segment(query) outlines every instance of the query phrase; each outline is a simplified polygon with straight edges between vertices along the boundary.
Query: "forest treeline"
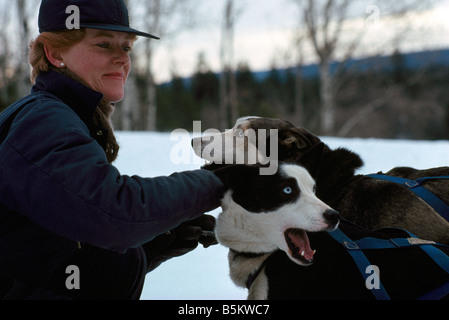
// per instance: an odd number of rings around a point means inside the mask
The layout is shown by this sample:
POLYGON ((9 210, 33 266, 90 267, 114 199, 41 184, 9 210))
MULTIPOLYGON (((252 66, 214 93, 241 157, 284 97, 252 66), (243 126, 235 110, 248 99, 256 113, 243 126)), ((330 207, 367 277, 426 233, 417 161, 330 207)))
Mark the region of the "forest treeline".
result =
MULTIPOLYGON (((392 56, 384 58, 382 64, 373 62, 366 67, 367 58, 363 60, 364 67, 353 66, 339 75, 341 84, 336 91, 336 127, 335 136, 416 139, 436 140, 449 138, 449 61, 435 58, 442 53, 427 53, 435 56, 422 65, 409 65, 405 62, 407 56, 396 52, 392 56)), ((237 116, 251 115, 286 119, 296 125, 304 127, 317 134, 323 134, 321 130, 319 79, 315 73, 298 76, 298 68, 279 69, 273 66, 271 70, 264 72, 253 72, 247 64, 240 64, 235 72, 237 116)), ((230 128, 236 119, 229 114, 224 128, 220 110, 220 73, 214 73, 203 63, 190 78, 173 77, 171 81, 156 86, 156 100, 158 105, 156 117, 156 131, 170 131, 180 128, 192 131, 193 121, 201 121, 202 130, 213 128, 220 130, 230 128)), ((17 86, 11 82, 6 94, 0 95, 0 105, 2 109, 19 98, 16 91, 17 86)), ((127 96, 145 93, 146 77, 136 72, 133 84, 136 88, 127 92, 127 96)), ((122 101, 116 105, 116 111, 113 118, 115 130, 123 130, 122 101)), ((145 117, 138 116, 133 122, 130 130, 145 131, 145 117)), ((141 96, 136 96, 132 99, 146 100, 141 96)), ((137 115, 142 115, 141 111, 135 109, 137 115)))
MULTIPOLYGON (((449 63, 442 63, 440 59, 431 59, 423 65, 407 65, 405 56, 397 52, 383 60, 383 66, 373 62, 369 67, 358 68, 353 66, 338 76, 343 80, 336 92, 336 136, 418 139, 447 139, 449 135, 449 63)), ((297 68, 283 69, 273 68, 265 73, 254 72, 245 64, 240 64, 236 72, 238 116, 254 115, 268 117, 283 118, 321 135, 319 79, 317 75, 310 74, 299 77, 297 68)), ((227 127, 223 128, 219 109, 220 97, 220 74, 215 73, 203 65, 189 78, 173 77, 172 81, 157 86, 157 131, 170 131, 180 127, 191 131, 193 121, 202 120, 202 130, 213 128, 221 130, 230 128, 236 119, 226 119, 227 127)), ((116 112, 116 128, 120 130, 120 103, 116 112)), ((136 75, 136 86, 145 86, 145 79, 136 75)), ((143 130, 144 124, 136 121, 134 130, 143 130)), ((141 93, 146 90, 136 90, 141 93)))
MULTIPOLYGON (((435 32, 425 18, 441 4, 441 0, 361 1, 333 0, 324 1, 304 0, 291 0, 284 3, 273 2, 273 10, 292 10, 297 16, 297 25, 291 27, 291 38, 287 40, 288 46, 277 49, 272 68, 266 72, 250 69, 251 64, 236 60, 237 35, 241 35, 240 23, 251 18, 250 2, 232 0, 219 0, 220 6, 214 6, 220 18, 212 23, 219 26, 214 34, 221 40, 216 44, 214 72, 208 65, 203 48, 199 47, 197 67, 186 80, 176 74, 176 57, 173 61, 172 80, 165 84, 156 83, 155 55, 163 47, 156 41, 139 40, 133 47, 131 59, 136 62, 128 79, 125 98, 117 104, 114 120, 115 130, 168 131, 179 128, 191 130, 193 121, 202 121, 202 128, 228 129, 239 116, 252 115, 283 118, 318 134, 330 136, 423 139, 447 139, 449 128, 449 107, 447 94, 449 54, 446 50, 446 60, 433 59, 433 52, 428 53, 429 63, 416 65, 408 63, 409 54, 401 54, 400 50, 408 51, 412 48, 431 48, 436 45, 429 43, 435 32), (385 59, 371 58, 357 61, 356 56, 377 55, 385 59), (315 73, 308 73, 309 66, 304 61, 315 61, 315 73), (370 59, 377 63, 365 64, 370 59)), ((3 25, 0 29, 0 41, 8 45, 0 46, 0 111, 30 91, 28 55, 28 44, 36 33, 37 7, 41 0, 0 1, 0 15, 3 25)), ((149 30, 163 38, 166 44, 182 31, 211 27, 202 11, 198 9, 198 0, 125 0, 134 26, 142 30, 149 30)))

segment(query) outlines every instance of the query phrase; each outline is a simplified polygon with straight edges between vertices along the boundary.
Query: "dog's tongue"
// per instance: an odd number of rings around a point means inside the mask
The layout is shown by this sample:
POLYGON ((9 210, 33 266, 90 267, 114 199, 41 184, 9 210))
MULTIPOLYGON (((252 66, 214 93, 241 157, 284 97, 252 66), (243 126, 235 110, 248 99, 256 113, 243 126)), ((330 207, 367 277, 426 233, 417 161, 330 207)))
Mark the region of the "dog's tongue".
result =
POLYGON ((307 234, 304 230, 298 229, 290 229, 285 232, 290 241, 290 245, 289 246, 292 251, 292 255, 295 256, 299 254, 302 257, 310 261, 314 259, 313 258, 315 251, 311 248, 309 240, 307 234))

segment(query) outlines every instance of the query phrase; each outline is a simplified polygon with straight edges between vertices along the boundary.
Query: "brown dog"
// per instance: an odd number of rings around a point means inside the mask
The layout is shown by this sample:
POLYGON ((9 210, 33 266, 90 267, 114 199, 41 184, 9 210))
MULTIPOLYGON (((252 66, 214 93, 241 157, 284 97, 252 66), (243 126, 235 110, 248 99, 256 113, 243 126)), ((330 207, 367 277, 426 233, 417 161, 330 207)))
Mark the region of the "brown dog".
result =
MULTIPOLYGON (((318 197, 340 213, 342 217, 360 226, 370 230, 385 227, 396 227, 406 229, 421 238, 430 240, 449 245, 449 223, 420 198, 404 187, 396 183, 377 180, 363 175, 356 175, 355 171, 363 165, 362 159, 355 153, 343 148, 332 150, 315 135, 305 129, 296 127, 287 121, 276 119, 253 117, 246 117, 238 120, 233 128, 212 139, 203 137, 194 139, 193 143, 196 154, 205 159, 217 163, 217 156, 213 158, 202 152, 211 141, 225 141, 224 135, 234 135, 234 144, 221 145, 222 153, 235 153, 236 147, 240 144, 246 153, 243 158, 244 164, 250 159, 260 159, 295 163, 305 167, 316 181, 318 197), (273 139, 277 139, 277 148, 276 152, 266 146, 272 146, 273 139), (257 150, 255 157, 248 156, 248 150, 257 150), (264 135, 259 135, 260 131, 264 131, 264 135), (265 147, 260 152, 260 145, 265 147), (273 136, 272 132, 276 132, 276 137, 273 136)), ((418 170, 411 168, 399 167, 393 169, 385 174, 411 179, 429 176, 438 176, 449 175, 449 167, 434 168, 426 170, 418 170)), ((449 180, 427 180, 423 185, 449 205, 449 180)), ((208 164, 209 168, 220 164, 208 164)), ((223 157, 222 164, 226 164, 223 157)))

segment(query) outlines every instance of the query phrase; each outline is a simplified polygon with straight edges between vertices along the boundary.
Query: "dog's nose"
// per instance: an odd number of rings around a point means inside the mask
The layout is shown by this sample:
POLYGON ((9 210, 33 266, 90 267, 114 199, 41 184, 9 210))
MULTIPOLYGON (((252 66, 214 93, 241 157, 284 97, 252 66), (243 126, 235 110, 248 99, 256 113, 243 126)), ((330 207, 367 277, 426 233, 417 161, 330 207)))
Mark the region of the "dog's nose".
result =
POLYGON ((340 219, 340 213, 334 210, 330 209, 324 212, 323 215, 329 225, 329 226, 333 226, 337 225, 340 219))

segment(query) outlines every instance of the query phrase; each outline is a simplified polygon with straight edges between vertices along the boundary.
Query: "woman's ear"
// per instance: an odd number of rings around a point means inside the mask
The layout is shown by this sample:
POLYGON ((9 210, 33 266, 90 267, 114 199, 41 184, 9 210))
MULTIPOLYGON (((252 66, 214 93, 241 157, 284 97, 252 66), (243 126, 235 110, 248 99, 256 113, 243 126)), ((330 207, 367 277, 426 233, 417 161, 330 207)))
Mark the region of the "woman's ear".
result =
POLYGON ((61 52, 58 50, 49 46, 44 46, 44 49, 47 59, 54 67, 59 68, 65 68, 65 64, 61 55, 61 52))

